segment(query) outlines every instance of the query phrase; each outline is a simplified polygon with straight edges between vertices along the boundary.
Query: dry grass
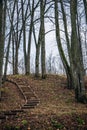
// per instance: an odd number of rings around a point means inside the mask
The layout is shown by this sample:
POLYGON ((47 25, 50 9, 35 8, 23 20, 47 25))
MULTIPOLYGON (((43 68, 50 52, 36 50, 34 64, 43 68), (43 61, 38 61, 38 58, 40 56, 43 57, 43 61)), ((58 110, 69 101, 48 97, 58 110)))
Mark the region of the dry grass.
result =
POLYGON ((53 113, 59 115, 63 114, 82 113, 87 113, 87 105, 85 104, 78 103, 75 101, 74 92, 73 90, 68 90, 66 87, 66 77, 64 76, 53 75, 49 75, 48 74, 47 79, 43 80, 39 79, 38 80, 33 77, 34 76, 25 77, 28 81, 28 82, 32 88, 36 93, 37 94, 39 99, 40 99, 40 105, 39 103, 38 107, 31 111, 32 113, 37 114, 48 114, 53 113))
MULTIPOLYGON (((75 100, 74 95, 74 91, 72 90, 68 90, 66 87, 66 77, 61 75, 62 76, 54 75, 48 75, 46 79, 42 80, 39 78, 40 79, 35 79, 34 76, 24 76, 21 75, 17 76, 11 76, 8 78, 15 79, 19 79, 23 81, 25 81, 25 83, 30 85, 33 91, 35 91, 35 92, 40 100, 40 104, 34 109, 31 110, 31 113, 36 114, 48 114, 53 113, 59 115, 67 113, 69 114, 76 113, 87 113, 87 105, 85 104, 77 103, 75 100)), ((6 90, 4 94, 5 97, 3 101, 1 102, 0 103, 0 108, 1 110, 6 109, 12 109, 19 108, 24 101, 23 99, 17 90, 16 86, 10 83, 5 83, 4 86, 5 90, 6 90)), ((30 113, 30 110, 29 111, 30 113)))
MULTIPOLYGON (((17 126, 21 124, 21 121, 26 120, 28 121, 30 130, 37 130, 35 129, 42 130, 56 130, 55 127, 53 127, 51 120, 58 121, 56 122, 60 123, 62 122, 65 127, 62 129, 60 130, 67 130, 67 128, 70 130, 76 130, 76 127, 80 125, 78 123, 76 118, 80 116, 81 121, 85 120, 85 125, 84 123, 81 127, 81 130, 83 130, 87 128, 87 104, 84 104, 78 103, 75 101, 74 92, 73 90, 69 90, 66 88, 67 84, 66 81, 66 77, 61 75, 60 76, 56 75, 48 75, 46 79, 42 80, 39 78, 38 80, 34 78, 34 76, 33 75, 29 76, 18 75, 16 76, 9 76, 9 79, 22 81, 23 82, 27 85, 30 85, 33 91, 35 91, 35 92, 40 100, 40 104, 34 109, 28 110, 27 109, 25 113, 19 114, 16 116, 19 118, 10 119, 3 123, 2 126, 2 127, 8 124, 13 125, 14 123, 16 127, 17 126)), ((17 109, 21 106, 24 101, 18 90, 16 86, 10 83, 5 83, 4 86, 4 90, 3 97, 5 97, 0 103, 0 108, 1 112, 3 110, 17 109)), ((87 78, 86 77, 85 82, 87 82, 87 78)))
POLYGON ((25 102, 23 98, 19 92, 17 88, 14 84, 10 83, 8 83, 6 82, 3 86, 2 99, 0 103, 0 111, 9 110, 13 110, 17 108, 21 108, 20 107, 22 104, 23 103, 25 102))

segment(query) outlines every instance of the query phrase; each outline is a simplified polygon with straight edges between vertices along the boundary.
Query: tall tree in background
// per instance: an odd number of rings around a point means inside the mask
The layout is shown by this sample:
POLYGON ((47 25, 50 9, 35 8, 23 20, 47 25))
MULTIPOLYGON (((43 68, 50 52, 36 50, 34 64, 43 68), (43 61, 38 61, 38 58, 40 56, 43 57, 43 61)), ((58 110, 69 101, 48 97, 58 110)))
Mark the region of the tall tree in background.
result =
POLYGON ((36 49, 35 63, 35 77, 39 77, 39 59, 40 53, 41 39, 41 25, 39 29, 38 39, 36 41, 35 28, 33 24, 33 32, 34 38, 36 49))
POLYGON ((77 30, 77 26, 76 22, 77 18, 76 19, 77 13, 77 0, 72 0, 70 1, 70 5, 71 21, 71 30, 72 28, 71 33, 71 50, 73 69, 72 67, 73 73, 73 77, 75 92, 75 96, 77 100, 77 101, 85 103, 86 101, 87 103, 86 94, 84 83, 84 73, 82 61, 81 57, 81 53, 80 49, 81 51, 80 44, 78 39, 77 30))
POLYGON ((87 22, 87 0, 83 0, 84 4, 85 12, 86 20, 86 24, 87 22))
POLYGON ((24 56, 25 70, 25 74, 29 75, 30 73, 30 60, 31 56, 30 58, 31 51, 32 37, 33 27, 34 21, 34 17, 35 11, 38 6, 39 2, 38 3, 37 1, 35 5, 35 1, 36 0, 28 1, 28 3, 25 11, 24 6, 24 2, 25 1, 21 0, 22 13, 22 17, 23 31, 23 44, 24 56), (26 29, 28 29, 29 30, 27 34, 28 34, 28 40, 26 40, 26 29), (29 28, 26 27, 27 21, 29 24, 29 28), (26 47, 27 45, 27 49, 26 47))
POLYGON ((67 47, 68 53, 70 65, 69 64, 65 56, 65 55, 62 45, 60 31, 59 13, 58 8, 58 2, 59 1, 55 0, 54 4, 55 6, 55 20, 56 34, 56 38, 59 51, 66 73, 67 77, 69 83, 68 84, 70 89, 70 86, 74 88, 75 90, 75 97, 77 101, 85 103, 86 102, 87 102, 85 90, 84 81, 84 69, 82 61, 81 48, 81 43, 79 42, 82 42, 78 39, 79 35, 77 32, 78 31, 77 28, 78 28, 77 25, 78 22, 76 22, 77 20, 77 1, 75 0, 71 0, 70 2, 70 6, 71 22, 71 42, 69 41, 67 29, 67 23, 65 14, 63 6, 63 2, 62 0, 60 1, 61 5, 62 12, 63 18, 64 27, 65 31, 65 35, 67 44, 66 43, 67 47))
POLYGON ((10 28, 9 35, 7 48, 6 55, 5 65, 4 72, 3 80, 5 81, 6 80, 7 68, 9 56, 10 48, 11 42, 11 38, 14 28, 13 22, 14 20, 14 15, 16 3, 16 0, 14 2, 12 13, 10 14, 11 16, 11 20, 9 15, 10 23, 10 28))
MULTIPOLYGON (((16 3, 16 11, 17 15, 16 13, 17 17, 16 15, 17 19, 16 32, 14 32, 15 36, 15 54, 14 65, 15 63, 14 68, 14 74, 18 74, 18 57, 19 43, 19 39, 18 35, 19 21, 19 14, 18 1, 16 1, 15 5, 16 3)), ((14 47, 14 43, 12 43, 13 45, 14 47)))
POLYGON ((31 46, 32 34, 33 30, 33 26, 34 22, 33 24, 34 19, 35 7, 34 8, 35 2, 35 0, 32 0, 32 4, 31 5, 29 1, 29 5, 30 14, 31 18, 30 16, 31 21, 30 19, 30 25, 28 37, 28 43, 27 56, 27 70, 26 74, 29 75, 30 73, 30 60, 31 46))
POLYGON ((41 33, 41 38, 40 36, 41 40, 40 38, 41 46, 41 68, 42 74, 42 78, 45 78, 46 77, 46 73, 45 60, 45 31, 44 18, 45 4, 44 0, 41 0, 40 3, 40 19, 41 33))
MULTIPOLYGON (((3 14, 3 0, 1 0, 0 3, 0 88, 2 84, 2 77, 3 63, 3 58, 4 50, 4 46, 3 33, 3 24, 2 26, 3 20, 3 16, 2 18, 3 14)), ((0 92, 0 99, 1 97, 1 90, 0 92)))
POLYGON ((67 48, 69 59, 70 66, 68 63, 69 62, 65 62, 67 61, 66 58, 63 58, 63 61, 65 61, 64 66, 65 66, 66 63, 66 67, 63 68, 65 68, 67 75, 67 81, 68 85, 67 83, 69 89, 72 89, 73 87, 73 79, 72 75, 73 77, 72 72, 72 68, 71 70, 72 66, 72 62, 71 53, 71 49, 69 37, 68 32, 67 21, 65 12, 64 7, 63 1, 61 0, 60 1, 60 3, 63 17, 63 21, 65 33, 66 42, 67 48))
POLYGON ((27 73, 27 69, 26 71, 27 67, 27 59, 26 46, 26 27, 25 23, 26 25, 26 20, 25 15, 27 14, 24 14, 24 4, 23 0, 21 0, 21 4, 22 14, 22 19, 23 33, 23 45, 24 57, 24 61, 25 73, 27 73))
MULTIPOLYGON (((72 89, 70 88, 74 87, 72 85, 72 74, 70 68, 70 67, 65 56, 64 51, 62 45, 60 34, 59 21, 59 17, 58 6, 58 2, 59 1, 55 0, 54 7, 55 5, 55 21, 56 35, 56 39, 58 48, 62 62, 66 72, 68 83, 68 88, 72 89)), ((63 4, 61 0, 61 5, 61 6, 63 14, 63 18, 65 31, 66 38, 68 51, 69 57, 70 59, 70 48, 68 36, 67 32, 67 28, 66 25, 67 27, 66 23, 66 19, 65 14, 63 9, 63 5, 62 4, 63 4)))

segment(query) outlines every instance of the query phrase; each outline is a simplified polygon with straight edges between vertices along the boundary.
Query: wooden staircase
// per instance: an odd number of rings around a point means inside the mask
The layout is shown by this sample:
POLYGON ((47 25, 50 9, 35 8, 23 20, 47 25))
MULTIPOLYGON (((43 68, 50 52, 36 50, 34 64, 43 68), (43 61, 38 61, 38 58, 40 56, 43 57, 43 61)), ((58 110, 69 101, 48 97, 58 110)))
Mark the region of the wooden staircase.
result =
POLYGON ((31 87, 32 86, 28 86, 30 85, 26 82, 28 81, 25 82, 21 80, 16 78, 17 79, 10 79, 12 80, 8 79, 7 81, 15 84, 17 87, 19 91, 23 97, 25 101, 24 105, 23 103, 22 106, 18 109, 14 110, 4 111, 0 113, 0 122, 4 121, 5 120, 9 117, 12 117, 16 115, 17 113, 24 112, 25 109, 34 109, 40 102, 40 101, 34 91, 31 87))
POLYGON ((16 83, 18 88, 22 94, 25 100, 25 105, 24 103, 21 107, 21 109, 31 109, 36 107, 40 102, 40 101, 37 96, 33 89, 32 90, 31 86, 28 86, 30 85, 26 82, 28 81, 24 82, 20 81, 20 79, 16 79, 15 82, 16 83))

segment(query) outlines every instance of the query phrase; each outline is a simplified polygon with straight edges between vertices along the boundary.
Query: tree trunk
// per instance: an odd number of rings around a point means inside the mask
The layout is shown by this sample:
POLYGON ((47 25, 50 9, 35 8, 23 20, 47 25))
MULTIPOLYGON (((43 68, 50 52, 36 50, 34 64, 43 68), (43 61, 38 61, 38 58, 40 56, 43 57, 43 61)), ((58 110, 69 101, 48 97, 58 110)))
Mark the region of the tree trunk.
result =
MULTIPOLYGON (((3 27, 2 29, 3 25, 2 27, 3 17, 2 18, 3 10, 3 1, 1 0, 0 3, 0 89, 2 85, 2 76, 3 64, 3 60, 4 50, 4 46, 3 33, 3 27)), ((0 91, 0 101, 1 99, 1 89, 0 91)))
POLYGON ((86 19, 86 24, 87 22, 87 0, 83 0, 84 4, 85 13, 86 19))
POLYGON ((33 27, 34 22, 33 24, 34 14, 34 0, 32 0, 32 9, 30 9, 31 17, 30 27, 29 31, 28 44, 27 58, 27 70, 26 74, 29 75, 30 73, 30 59, 31 45, 32 33, 33 29, 32 31, 33 27))
POLYGON ((45 33, 44 20, 44 1, 42 1, 44 0, 40 1, 40 15, 41 19, 40 20, 41 24, 40 22, 41 26, 41 40, 40 38, 41 44, 41 65, 42 77, 43 79, 46 78, 46 73, 45 60, 45 33))
MULTIPOLYGON (((61 41, 60 36, 59 23, 59 18, 58 20, 59 15, 58 10, 58 5, 56 4, 58 4, 57 0, 55 0, 55 19, 56 33, 56 39, 58 48, 62 62, 66 72, 67 78, 67 87, 70 89, 74 88, 73 87, 72 73, 71 69, 67 61, 63 50, 61 41)), ((70 49, 68 37, 67 35, 69 34, 66 34, 66 39, 68 43, 67 42, 68 46, 67 44, 68 48, 68 53, 70 53, 70 52, 69 48, 70 49)), ((64 22, 65 26, 65 33, 67 33, 66 25, 64 22)))
POLYGON ((15 51, 14 52, 15 46, 14 48, 15 43, 14 38, 14 33, 12 33, 12 63, 13 75, 15 74, 15 61, 14 57, 15 51))
POLYGON ((18 2, 16 0, 16 11, 17 19, 17 23, 15 35, 15 74, 18 74, 18 56, 19 44, 18 46, 19 42, 18 37, 18 33, 19 19, 19 13, 18 6, 18 2))
POLYGON ((39 77, 39 61, 40 49, 40 45, 38 43, 36 46, 36 52, 35 65, 35 77, 39 77))
POLYGON ((70 5, 71 21, 71 25, 72 29, 71 36, 71 51, 72 59, 73 73, 73 77, 75 92, 75 97, 78 102, 86 103, 87 101, 85 90, 84 81, 84 72, 83 67, 81 61, 82 61, 80 55, 80 48, 79 43, 80 45, 77 35, 76 19, 77 9, 77 0, 72 0, 70 1, 70 5))
POLYGON ((39 59, 40 53, 41 39, 41 25, 40 25, 38 37, 38 41, 37 42, 35 32, 34 23, 33 26, 33 34, 36 48, 36 52, 35 63, 35 77, 37 77, 38 79, 39 75, 39 59))
POLYGON ((15 54, 15 74, 18 74, 18 43, 16 43, 16 47, 15 54))
POLYGON ((14 28, 13 27, 14 14, 15 8, 15 4, 16 0, 14 2, 13 12, 12 10, 11 18, 11 22, 10 25, 11 23, 10 28, 10 32, 8 42, 6 56, 6 58, 4 72, 3 81, 7 80, 6 79, 7 69, 9 54, 10 46, 11 42, 11 38, 12 32, 14 28))
POLYGON ((22 14, 22 19, 23 33, 23 47, 24 57, 24 61, 25 71, 25 75, 27 72, 27 59, 26 46, 26 25, 25 24, 26 20, 25 22, 24 9, 24 5, 23 0, 21 0, 22 14))
MULTIPOLYGON (((69 89, 73 89, 73 76, 72 72, 73 74, 72 67, 72 61, 71 52, 71 48, 68 34, 67 25, 66 15, 64 9, 63 5, 63 1, 61 0, 60 0, 62 12, 63 16, 63 20, 65 32, 66 41, 68 53, 69 59, 70 67, 68 67, 66 68, 67 80, 67 85, 69 89)), ((68 66, 69 66, 69 65, 68 64, 68 66)))

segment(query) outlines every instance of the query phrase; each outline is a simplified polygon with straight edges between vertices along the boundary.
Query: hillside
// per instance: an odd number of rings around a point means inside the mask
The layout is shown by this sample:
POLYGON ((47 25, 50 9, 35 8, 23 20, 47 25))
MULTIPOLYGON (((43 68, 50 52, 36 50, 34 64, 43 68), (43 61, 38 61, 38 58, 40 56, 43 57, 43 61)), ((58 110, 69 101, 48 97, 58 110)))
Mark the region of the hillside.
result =
MULTIPOLYGON (((38 80, 33 77, 35 76, 28 76, 19 75, 15 76, 8 76, 8 79, 15 82, 23 82, 25 86, 29 85, 31 88, 34 93, 35 91, 35 93, 40 101, 40 103, 35 108, 31 109, 25 109, 23 113, 17 113, 16 118, 15 116, 8 118, 5 122, 1 122, 1 124, 2 128, 7 126, 8 125, 10 126, 15 125, 16 127, 19 126, 18 129, 20 126, 22 121, 27 121, 28 129, 33 130, 68 130, 86 130, 87 128, 87 104, 81 104, 76 102, 74 96, 74 91, 72 90, 68 90, 66 87, 67 83, 66 78, 65 76, 52 75, 48 75, 46 79, 42 80, 39 78, 38 80)), ((2 92, 3 91, 2 95, 2 99, 0 103, 0 111, 6 111, 18 109, 25 103, 25 101, 23 97, 19 91, 16 85, 12 83, 8 82, 6 82, 3 86, 2 92)))

